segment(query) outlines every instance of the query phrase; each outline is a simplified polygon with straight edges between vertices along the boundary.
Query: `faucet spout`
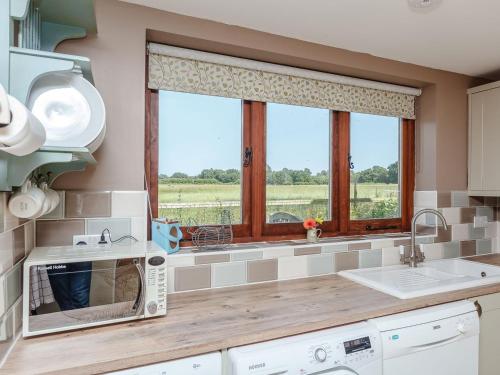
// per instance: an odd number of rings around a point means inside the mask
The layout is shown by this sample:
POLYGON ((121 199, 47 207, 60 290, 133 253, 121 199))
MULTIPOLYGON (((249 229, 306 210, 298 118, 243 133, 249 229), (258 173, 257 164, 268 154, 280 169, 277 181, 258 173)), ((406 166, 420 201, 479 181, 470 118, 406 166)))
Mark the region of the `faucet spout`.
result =
POLYGON ((411 224, 411 243, 410 256, 408 260, 409 266, 415 268, 419 262, 423 262, 425 258, 423 254, 417 254, 416 247, 416 225, 417 219, 421 216, 425 214, 433 214, 439 218, 445 230, 448 230, 448 226, 445 218, 442 213, 434 209, 424 209, 417 212, 412 219, 411 224))

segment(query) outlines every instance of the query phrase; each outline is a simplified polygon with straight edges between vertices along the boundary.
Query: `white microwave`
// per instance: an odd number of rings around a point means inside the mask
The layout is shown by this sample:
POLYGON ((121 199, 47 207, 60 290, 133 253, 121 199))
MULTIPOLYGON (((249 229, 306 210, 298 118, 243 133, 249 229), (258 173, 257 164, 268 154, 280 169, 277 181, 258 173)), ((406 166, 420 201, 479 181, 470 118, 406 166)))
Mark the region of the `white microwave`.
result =
POLYGON ((145 242, 128 245, 115 245, 108 247, 75 246, 71 247, 42 247, 33 249, 24 264, 23 289, 23 333, 25 337, 133 320, 165 315, 167 310, 167 272, 165 251, 153 243, 145 242))

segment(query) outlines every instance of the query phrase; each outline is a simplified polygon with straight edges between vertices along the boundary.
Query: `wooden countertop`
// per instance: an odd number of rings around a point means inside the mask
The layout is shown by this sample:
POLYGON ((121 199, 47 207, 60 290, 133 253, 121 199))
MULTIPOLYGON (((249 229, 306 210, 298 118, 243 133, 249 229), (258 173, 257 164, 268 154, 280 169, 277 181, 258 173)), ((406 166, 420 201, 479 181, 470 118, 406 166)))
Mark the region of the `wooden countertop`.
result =
MULTIPOLYGON (((282 337, 352 323, 372 318, 482 295, 500 292, 500 283, 486 286, 406 300, 402 300, 360 285, 336 275, 326 276, 245 286, 177 294, 168 296, 168 315, 164 317, 52 335, 19 340, 2 368, 0 374, 95 374, 144 365, 282 337)), ((500 266, 500 255, 478 256, 475 260, 500 266)))

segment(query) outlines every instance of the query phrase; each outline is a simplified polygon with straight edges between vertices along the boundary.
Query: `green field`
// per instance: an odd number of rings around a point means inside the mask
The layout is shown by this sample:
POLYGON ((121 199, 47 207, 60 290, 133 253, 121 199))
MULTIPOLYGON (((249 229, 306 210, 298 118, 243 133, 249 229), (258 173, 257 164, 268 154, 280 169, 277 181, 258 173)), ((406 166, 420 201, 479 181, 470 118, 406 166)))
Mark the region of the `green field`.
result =
MULTIPOLYGON (((219 222, 221 206, 230 210, 233 224, 241 221, 240 208, 237 204, 240 200, 240 185, 212 184, 159 184, 159 216, 180 220, 185 226, 191 218, 191 224, 215 224, 219 222), (168 204, 169 208, 161 208, 162 204, 168 204)), ((328 185, 268 185, 267 190, 267 212, 268 216, 276 212, 285 212, 302 219, 308 216, 317 216, 328 217, 328 185)), ((398 212, 397 196, 398 184, 381 184, 366 183, 357 185, 357 204, 351 204, 351 218, 394 217, 398 212)), ((351 197, 354 197, 354 185, 351 185, 351 197)))

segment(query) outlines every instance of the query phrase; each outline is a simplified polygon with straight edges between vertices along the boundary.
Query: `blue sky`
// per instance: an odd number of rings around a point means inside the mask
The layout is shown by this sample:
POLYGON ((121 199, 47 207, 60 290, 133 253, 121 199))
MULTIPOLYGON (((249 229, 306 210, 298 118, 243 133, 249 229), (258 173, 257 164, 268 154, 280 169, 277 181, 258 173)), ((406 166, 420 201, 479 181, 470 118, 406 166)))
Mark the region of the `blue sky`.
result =
MULTIPOLYGON (((159 173, 170 175, 175 172, 183 172, 189 175, 196 175, 203 169, 214 168, 227 169, 240 167, 241 139, 241 100, 208 96, 160 91, 159 122, 159 173)), ((267 113, 267 144, 267 163, 275 171, 283 168, 296 169, 309 168, 314 174, 329 167, 329 110, 276 104, 268 104, 267 113)), ((387 166, 397 160, 399 147, 398 126, 398 119, 380 116, 352 114, 351 121, 351 152, 356 171, 361 170, 377 165, 387 166)))

